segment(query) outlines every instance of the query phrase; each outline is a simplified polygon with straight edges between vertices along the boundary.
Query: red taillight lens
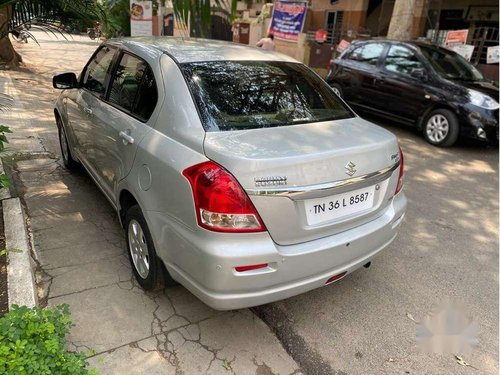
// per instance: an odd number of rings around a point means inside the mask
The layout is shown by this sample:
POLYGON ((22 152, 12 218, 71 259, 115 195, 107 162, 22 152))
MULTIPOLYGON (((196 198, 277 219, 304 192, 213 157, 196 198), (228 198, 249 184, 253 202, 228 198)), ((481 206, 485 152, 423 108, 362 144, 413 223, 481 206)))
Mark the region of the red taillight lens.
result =
POLYGON ((404 166, 404 155, 402 150, 400 146, 399 148, 400 158, 400 165, 399 172, 398 181, 395 192, 395 195, 399 193, 401 190, 403 186, 404 166))
POLYGON ((222 167, 213 162, 209 161, 188 168, 182 172, 190 183, 192 188, 198 223, 200 226, 209 230, 221 232, 260 232, 266 230, 254 206, 245 192, 233 176, 222 167))

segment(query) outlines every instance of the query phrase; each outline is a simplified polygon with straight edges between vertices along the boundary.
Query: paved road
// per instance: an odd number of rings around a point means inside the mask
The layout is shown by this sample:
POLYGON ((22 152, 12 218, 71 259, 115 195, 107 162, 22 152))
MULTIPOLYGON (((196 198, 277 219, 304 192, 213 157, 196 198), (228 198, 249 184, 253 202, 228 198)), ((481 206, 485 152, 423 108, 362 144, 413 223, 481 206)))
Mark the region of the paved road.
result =
MULTIPOLYGON (((399 374, 439 374, 498 373, 498 150, 464 143, 450 149, 438 149, 426 144, 415 131, 387 124, 381 124, 398 135, 405 154, 406 174, 405 191, 409 199, 409 208, 400 235, 373 263, 371 268, 361 270, 335 284, 283 301, 252 310, 264 319, 306 373, 372 374, 376 373, 399 374), (461 304, 479 326, 479 345, 464 359, 476 368, 460 366, 452 354, 421 354, 416 343, 417 323, 431 313, 434 307, 448 298, 461 304)), ((40 73, 35 82, 26 80, 30 75, 17 74, 18 84, 27 94, 26 102, 43 100, 34 116, 38 118, 35 140, 41 139, 41 147, 59 153, 48 110, 49 102, 56 95, 38 87, 39 83, 46 84, 53 72, 71 69, 77 71, 96 44, 84 40, 71 43, 51 40, 42 42, 41 50, 31 43, 21 48, 28 61, 35 62, 40 73)), ((81 189, 92 189, 86 176, 77 176, 78 183, 87 185, 81 189)), ((187 298, 187 293, 178 287, 174 293, 187 298)), ((127 347, 125 351, 130 355, 139 352, 127 347)), ((283 373, 276 364, 270 371, 283 373)), ((31 142, 24 147, 36 149, 36 144, 31 142)), ((103 200, 93 188, 97 200, 103 200)), ((31 168, 29 162, 21 168, 31 168)), ((76 189, 74 199, 79 199, 76 189)), ((27 141, 19 138, 19 144, 27 141)))
POLYGON ((405 189, 409 202, 406 218, 399 235, 393 243, 376 258, 369 269, 361 269, 338 283, 268 306, 255 309, 258 315, 286 324, 272 324, 279 336, 297 338, 333 372, 356 374, 384 373, 389 374, 466 374, 479 371, 459 366, 453 355, 426 355, 419 352, 415 338, 417 325, 407 314, 419 322, 430 314, 435 306, 447 299, 461 304, 479 326, 479 346, 465 359, 482 373, 498 374, 498 149, 462 144, 450 149, 438 149, 425 143, 417 132, 392 125, 384 126, 397 134, 405 154, 405 189))

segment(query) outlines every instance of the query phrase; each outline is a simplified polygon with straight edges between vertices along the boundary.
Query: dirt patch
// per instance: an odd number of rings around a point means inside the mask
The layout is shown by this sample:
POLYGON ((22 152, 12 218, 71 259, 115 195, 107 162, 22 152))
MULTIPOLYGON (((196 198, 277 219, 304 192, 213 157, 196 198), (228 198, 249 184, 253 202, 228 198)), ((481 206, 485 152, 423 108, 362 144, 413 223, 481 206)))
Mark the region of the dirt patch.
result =
MULTIPOLYGON (((8 309, 8 302, 7 279, 7 261, 6 254, 0 253, 0 317, 6 313, 8 309)), ((0 205, 0 252, 5 249, 6 245, 5 240, 4 229, 3 216, 3 212, 1 202, 0 205)))

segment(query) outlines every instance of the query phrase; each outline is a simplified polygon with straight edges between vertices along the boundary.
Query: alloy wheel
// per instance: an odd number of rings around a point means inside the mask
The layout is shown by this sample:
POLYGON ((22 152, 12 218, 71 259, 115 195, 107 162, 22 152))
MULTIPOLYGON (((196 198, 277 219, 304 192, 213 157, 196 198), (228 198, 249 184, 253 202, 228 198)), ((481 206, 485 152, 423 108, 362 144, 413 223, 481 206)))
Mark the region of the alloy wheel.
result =
POLYGON ((65 133, 64 130, 64 129, 61 125, 59 135, 61 148, 61 152, 64 162, 67 163, 69 159, 68 148, 68 146, 65 133))
POLYGON ((428 137, 431 141, 436 143, 440 143, 444 141, 448 135, 449 131, 449 123, 446 117, 441 114, 436 114, 431 116, 428 121, 426 125, 426 132, 428 137))
POLYGON ((129 249, 134 266, 137 272, 141 278, 145 279, 148 277, 150 266, 150 261, 148 248, 146 238, 142 228, 139 222, 135 220, 131 220, 128 227, 128 231, 129 249))

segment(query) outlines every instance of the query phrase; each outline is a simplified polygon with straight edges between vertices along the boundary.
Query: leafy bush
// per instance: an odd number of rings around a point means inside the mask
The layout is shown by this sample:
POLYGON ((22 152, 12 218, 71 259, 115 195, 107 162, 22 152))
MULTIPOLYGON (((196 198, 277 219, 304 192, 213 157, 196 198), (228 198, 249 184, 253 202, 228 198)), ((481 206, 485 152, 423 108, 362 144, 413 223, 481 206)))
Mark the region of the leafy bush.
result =
POLYGON ((68 304, 46 309, 21 307, 13 305, 9 312, 0 319, 0 374, 62 374, 70 374, 74 375, 87 374, 96 374, 96 370, 86 370, 85 354, 65 351, 65 337, 68 333, 72 324, 70 318, 68 304))

